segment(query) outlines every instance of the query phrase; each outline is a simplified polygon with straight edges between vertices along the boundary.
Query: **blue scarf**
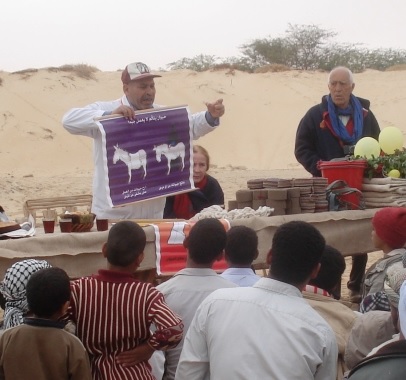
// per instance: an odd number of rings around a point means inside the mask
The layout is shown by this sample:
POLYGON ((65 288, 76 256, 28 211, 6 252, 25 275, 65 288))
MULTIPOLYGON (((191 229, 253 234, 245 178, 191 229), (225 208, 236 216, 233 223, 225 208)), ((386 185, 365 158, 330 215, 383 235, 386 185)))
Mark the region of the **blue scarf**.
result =
POLYGON ((344 109, 341 109, 335 106, 332 100, 331 95, 328 95, 327 99, 328 103, 328 111, 331 123, 334 131, 339 138, 345 143, 354 144, 361 138, 363 129, 363 108, 359 100, 355 96, 351 94, 350 97, 350 101, 348 107, 344 109), (339 117, 341 115, 348 116, 352 116, 354 123, 354 131, 351 137, 346 128, 342 122, 339 117))

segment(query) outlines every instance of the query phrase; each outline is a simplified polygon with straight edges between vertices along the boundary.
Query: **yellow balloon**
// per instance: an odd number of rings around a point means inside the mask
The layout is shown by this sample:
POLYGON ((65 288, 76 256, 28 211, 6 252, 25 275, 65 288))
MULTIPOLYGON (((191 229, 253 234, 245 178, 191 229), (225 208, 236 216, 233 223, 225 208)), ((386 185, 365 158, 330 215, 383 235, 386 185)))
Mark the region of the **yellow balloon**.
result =
POLYGON ((388 177, 399 178, 400 178, 401 173, 400 172, 400 171, 396 169, 392 169, 390 172, 389 170, 388 177))
POLYGON ((359 140, 356 144, 354 150, 354 156, 360 156, 366 158, 366 159, 377 158, 380 154, 381 149, 379 144, 378 141, 371 137, 364 137, 359 140))
POLYGON ((404 141, 404 137, 402 131, 396 127, 386 127, 380 132, 379 137, 379 142, 380 146, 384 153, 391 154, 395 153, 395 150, 401 150, 403 146, 404 141))

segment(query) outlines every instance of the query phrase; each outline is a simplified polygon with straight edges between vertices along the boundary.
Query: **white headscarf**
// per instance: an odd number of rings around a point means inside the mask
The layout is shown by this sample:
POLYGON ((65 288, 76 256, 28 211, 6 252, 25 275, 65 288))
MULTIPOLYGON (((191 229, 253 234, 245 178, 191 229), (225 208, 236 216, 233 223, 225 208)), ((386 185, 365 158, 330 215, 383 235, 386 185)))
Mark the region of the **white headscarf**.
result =
POLYGON ((400 289, 400 291, 399 308, 398 306, 399 314, 400 328, 403 335, 404 336, 406 337, 406 280, 402 285, 400 289))

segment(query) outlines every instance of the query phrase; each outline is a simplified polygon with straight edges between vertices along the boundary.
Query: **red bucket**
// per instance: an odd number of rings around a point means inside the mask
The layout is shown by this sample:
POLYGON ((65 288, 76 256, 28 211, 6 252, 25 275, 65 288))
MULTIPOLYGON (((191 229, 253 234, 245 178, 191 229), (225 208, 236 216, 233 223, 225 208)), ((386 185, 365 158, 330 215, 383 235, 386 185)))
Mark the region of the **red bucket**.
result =
MULTIPOLYGON (((355 188, 361 191, 364 174, 364 172, 367 166, 367 161, 360 159, 361 160, 345 161, 319 161, 318 167, 321 171, 323 177, 327 178, 329 184, 337 180, 342 180, 346 182, 349 187, 355 188)), ((351 209, 358 209, 359 203, 359 197, 355 194, 342 195, 343 200, 352 205, 351 209)))

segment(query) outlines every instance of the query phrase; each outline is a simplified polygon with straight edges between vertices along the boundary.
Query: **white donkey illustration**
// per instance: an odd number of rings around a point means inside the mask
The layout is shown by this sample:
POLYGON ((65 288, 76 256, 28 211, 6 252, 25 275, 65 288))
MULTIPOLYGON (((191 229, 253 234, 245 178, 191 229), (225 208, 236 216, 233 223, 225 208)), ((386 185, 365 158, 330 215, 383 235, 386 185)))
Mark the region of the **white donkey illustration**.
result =
POLYGON ((155 145, 153 149, 156 153, 156 158, 157 162, 161 162, 161 155, 164 155, 166 157, 167 161, 168 169, 167 174, 168 176, 171 170, 171 161, 176 159, 181 156, 182 162, 182 170, 181 168, 182 172, 185 166, 184 159, 185 161, 185 147, 184 143, 180 142, 175 146, 170 146, 167 144, 163 144, 156 146, 155 145))
POLYGON ((145 150, 141 149, 137 152, 132 154, 120 148, 118 144, 114 146, 115 152, 113 158, 113 164, 116 164, 118 160, 122 161, 127 165, 128 169, 128 174, 129 178, 128 183, 131 183, 132 170, 139 169, 143 166, 144 173, 143 178, 145 178, 147 174, 147 169, 146 171, 147 163, 147 156, 145 150))

